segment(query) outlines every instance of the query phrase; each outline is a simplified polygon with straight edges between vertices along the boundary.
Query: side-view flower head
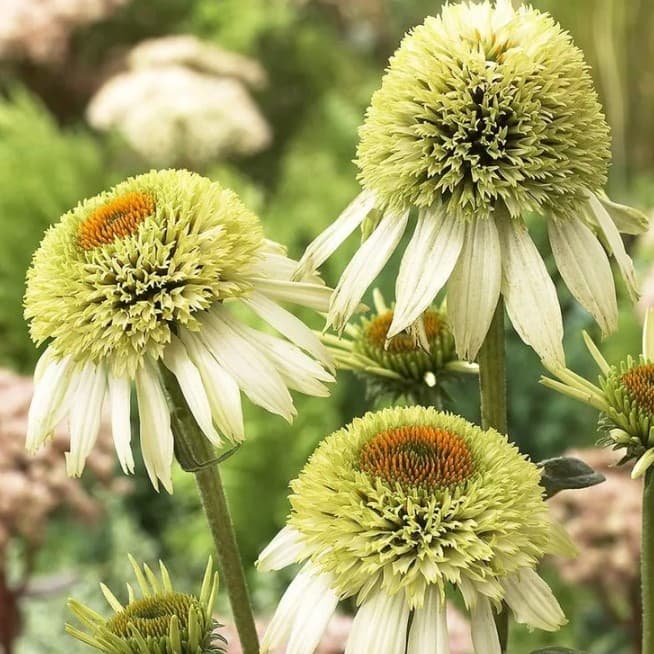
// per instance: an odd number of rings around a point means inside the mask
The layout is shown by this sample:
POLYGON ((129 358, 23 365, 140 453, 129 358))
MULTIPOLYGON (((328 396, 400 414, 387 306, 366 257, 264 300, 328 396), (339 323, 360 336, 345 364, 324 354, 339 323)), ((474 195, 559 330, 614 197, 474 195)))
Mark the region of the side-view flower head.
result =
POLYGON ((557 379, 542 377, 541 382, 546 386, 601 411, 600 428, 602 435, 600 444, 612 446, 615 450, 624 450, 625 454, 621 462, 636 460, 631 476, 638 479, 654 464, 654 309, 650 308, 646 315, 642 338, 642 354, 637 357, 630 357, 616 365, 609 364, 586 332, 583 333, 584 342, 600 371, 599 384, 595 384, 566 367, 551 367, 550 371, 557 379))
POLYGON ((358 322, 345 325, 345 337, 337 337, 326 332, 322 337, 338 369, 351 370, 366 382, 369 397, 376 398, 387 396, 397 400, 404 399, 410 403, 440 406, 449 396, 443 383, 462 374, 478 374, 478 368, 476 364, 458 360, 445 307, 427 309, 417 324, 421 331, 414 334, 399 334, 388 340, 387 335, 393 319, 393 309, 388 307, 380 291, 376 288, 373 293, 374 312, 361 318, 358 322))
POLYGON ((513 10, 510 0, 447 4, 438 17, 431 17, 407 35, 390 61, 380 89, 374 94, 360 133, 357 162, 363 191, 310 246, 301 260, 300 274, 317 269, 359 224, 367 238, 344 271, 331 302, 328 322, 341 332, 364 293, 400 243, 413 208, 418 220, 401 262, 395 290, 396 306, 389 338, 412 326, 447 283, 449 313, 459 356, 470 361, 477 355, 501 295, 516 331, 545 361, 564 364, 562 317, 554 284, 526 226, 525 215, 532 212, 546 217, 550 244, 560 272, 573 295, 595 318, 604 333, 617 328, 616 292, 608 254, 614 257, 632 298, 637 294, 633 266, 619 234, 644 232, 648 221, 642 213, 610 201, 603 192, 609 161, 609 130, 582 53, 549 15, 526 6, 513 10))
POLYGON ((27 447, 33 451, 48 439, 57 423, 68 417, 72 442, 67 459, 69 474, 80 475, 98 432, 103 404, 108 403, 117 455, 125 472, 135 470, 130 443, 130 387, 135 383, 139 414, 141 447, 147 472, 156 488, 159 480, 170 491, 173 448, 170 415, 161 364, 172 371, 200 429, 213 444, 244 439, 241 390, 256 404, 291 421, 295 411, 289 388, 313 395, 328 395, 324 382, 331 381, 329 353, 312 331, 278 303, 289 302, 325 312, 331 291, 314 275, 298 282, 291 279, 296 266, 279 245, 264 238, 260 223, 231 190, 189 171, 167 170, 140 175, 80 204, 62 217, 46 234, 28 273, 24 307, 34 341, 50 343, 37 365, 35 393, 29 416, 27 447), (247 308, 286 338, 279 338, 245 325, 233 308, 247 308))
POLYGON ((316 450, 297 480, 293 481, 289 522, 262 553, 258 563, 260 570, 276 570, 300 561, 304 565, 282 598, 261 645, 264 653, 285 645, 288 654, 312 654, 339 599, 354 598, 358 606, 345 653, 382 652, 389 654, 447 653, 446 595, 458 590, 471 614, 472 635, 476 654, 500 654, 500 645, 492 613, 506 601, 518 622, 546 630, 557 630, 566 620, 550 589, 534 569, 546 553, 573 554, 574 548, 561 527, 552 520, 543 497, 539 469, 519 453, 506 437, 493 430, 484 431, 459 417, 424 407, 403 407, 369 413, 328 437, 316 450))
POLYGON ((82 630, 70 624, 66 624, 66 633, 106 654, 224 654, 225 639, 215 632, 220 626, 212 617, 213 608, 218 589, 218 574, 213 572, 212 559, 207 564, 199 596, 192 595, 175 591, 166 567, 160 561, 160 579, 146 563, 142 570, 133 558, 129 557, 142 597, 137 598, 132 587, 127 583, 128 603, 123 605, 106 585, 100 585, 103 594, 114 613, 108 620, 95 611, 75 600, 69 600, 69 608, 86 629, 82 630))

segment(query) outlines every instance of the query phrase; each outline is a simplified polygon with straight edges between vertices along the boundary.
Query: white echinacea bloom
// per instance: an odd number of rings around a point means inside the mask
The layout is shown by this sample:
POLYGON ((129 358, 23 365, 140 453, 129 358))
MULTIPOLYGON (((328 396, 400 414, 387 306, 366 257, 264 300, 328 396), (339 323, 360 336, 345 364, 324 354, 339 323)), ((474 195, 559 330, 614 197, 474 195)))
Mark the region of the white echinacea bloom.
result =
POLYGON ((411 209, 417 210, 417 223, 402 259, 395 289, 396 307, 388 338, 410 328, 447 284, 448 308, 459 358, 474 360, 484 339, 501 295, 516 332, 546 362, 564 364, 562 317, 555 286, 529 233, 525 219, 527 212, 546 216, 549 239, 559 271, 573 295, 607 333, 617 328, 617 307, 614 281, 608 255, 613 255, 633 299, 637 293, 633 266, 619 234, 644 232, 648 221, 642 213, 610 201, 603 192, 609 160, 609 131, 581 51, 549 15, 526 6, 514 10, 510 1, 446 4, 439 17, 431 17, 407 35, 391 60, 380 89, 375 93, 360 132, 357 163, 363 191, 308 248, 301 260, 300 274, 317 269, 360 224, 367 237, 343 273, 331 302, 328 322, 341 332, 368 287, 385 265, 405 234, 411 209))
POLYGON ((404 407, 369 413, 323 440, 291 487, 289 521, 259 557, 258 568, 273 571, 299 562, 303 566, 284 594, 262 640, 262 654, 285 647, 286 654, 313 654, 340 599, 353 598, 358 606, 344 654, 382 653, 387 654, 449 654, 446 612, 446 597, 459 592, 469 610, 475 654, 500 654, 501 650, 493 615, 505 602, 518 622, 553 632, 565 623, 565 616, 546 582, 537 574, 536 567, 546 553, 573 554, 575 550, 564 530, 551 517, 543 496, 539 470, 497 431, 480 429, 460 417, 423 407, 404 407))
POLYGON ((135 470, 131 448, 130 400, 133 383, 138 403, 141 446, 145 466, 155 489, 160 481, 170 492, 173 445, 170 410, 161 365, 171 370, 200 429, 216 447, 226 438, 235 443, 245 438, 240 391, 256 404, 290 421, 296 413, 289 389, 317 396, 329 395, 324 383, 332 381, 330 355, 312 330, 278 303, 288 302, 325 312, 331 291, 316 276, 299 282, 291 279, 296 266, 279 244, 265 240, 259 220, 234 194, 216 182, 184 170, 164 170, 138 176, 79 204, 48 230, 28 272, 24 309, 35 342, 50 341, 37 366, 35 392, 29 412, 27 446, 32 452, 40 447, 64 418, 69 420, 71 440, 67 461, 69 475, 80 475, 98 434, 103 406, 108 403, 117 456, 125 473, 135 470), (286 338, 280 338, 246 325, 232 308, 247 307, 286 338))

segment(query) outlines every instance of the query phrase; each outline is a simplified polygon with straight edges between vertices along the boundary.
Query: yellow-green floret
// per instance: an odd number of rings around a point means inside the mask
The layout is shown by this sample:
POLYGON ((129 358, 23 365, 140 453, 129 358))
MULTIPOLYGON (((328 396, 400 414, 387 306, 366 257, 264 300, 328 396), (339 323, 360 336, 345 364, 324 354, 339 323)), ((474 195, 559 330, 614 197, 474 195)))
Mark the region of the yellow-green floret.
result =
POLYGON ((28 272, 25 311, 33 339, 38 343, 51 339, 55 354, 96 362, 106 361, 114 374, 134 373, 147 353, 159 359, 177 324, 193 330, 198 328, 197 313, 221 301, 246 294, 251 286, 246 272, 257 259, 264 242, 260 222, 240 201, 236 195, 215 182, 188 171, 155 171, 126 180, 108 191, 82 202, 48 230, 28 272))
POLYGON ((515 217, 526 211, 551 211, 559 216, 578 215, 587 191, 598 192, 605 182, 610 153, 609 131, 582 52, 573 44, 570 36, 548 15, 526 6, 514 11, 509 0, 495 2, 447 4, 439 17, 431 17, 407 35, 391 60, 380 89, 374 95, 359 137, 358 162, 362 186, 376 193, 380 202, 397 208, 443 206, 446 211, 462 219, 489 216, 499 202, 515 217))
POLYGON ((444 594, 447 583, 474 588, 497 602, 502 596, 501 579, 524 567, 533 568, 544 554, 554 550, 553 527, 543 496, 539 470, 497 431, 481 429, 457 416, 422 407, 402 407, 370 413, 331 435, 320 445, 292 487, 290 526, 298 532, 304 555, 333 578, 334 588, 342 597, 357 596, 361 602, 372 589, 381 585, 390 595, 403 590, 411 607, 422 606, 427 586, 437 585, 444 594))

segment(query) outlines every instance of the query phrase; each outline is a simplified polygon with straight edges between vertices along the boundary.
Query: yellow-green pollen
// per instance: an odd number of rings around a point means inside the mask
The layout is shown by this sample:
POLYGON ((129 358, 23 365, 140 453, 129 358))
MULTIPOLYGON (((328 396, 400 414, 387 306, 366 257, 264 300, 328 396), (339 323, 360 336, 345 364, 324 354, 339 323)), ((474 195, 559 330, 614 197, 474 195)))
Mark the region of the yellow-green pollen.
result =
POLYGON ((620 379, 622 383, 639 408, 650 416, 654 417, 654 364, 644 364, 632 368, 622 375, 620 379))
POLYGON ((81 248, 87 250, 108 244, 119 238, 124 238, 134 233, 143 220, 155 212, 155 202, 153 197, 147 193, 137 192, 130 192, 116 198, 92 212, 78 227, 78 241, 81 248))
MULTIPOLYGON (((387 335, 393 319, 393 311, 389 310, 375 317, 366 327, 364 333, 368 344, 380 349, 384 349, 390 353, 403 353, 416 351, 418 347, 411 336, 404 334, 399 334, 391 338, 386 346, 387 335)), ((430 310, 423 313, 423 322, 428 341, 432 342, 443 332, 445 325, 438 313, 430 310)))
POLYGON ((380 432, 364 445, 360 451, 358 465, 360 470, 381 479, 391 485, 398 483, 403 487, 422 487, 426 488, 447 487, 459 484, 469 479, 474 471, 474 465, 471 452, 465 441, 454 432, 428 426, 417 426, 411 425, 380 432))
POLYGON ((181 630, 187 630, 189 609, 194 606, 201 612, 201 607, 197 599, 191 595, 174 592, 140 599, 131 603, 123 610, 115 614, 106 624, 107 629, 121 638, 131 638, 134 628, 145 638, 163 638, 168 636, 170 622, 173 616, 177 616, 181 630))

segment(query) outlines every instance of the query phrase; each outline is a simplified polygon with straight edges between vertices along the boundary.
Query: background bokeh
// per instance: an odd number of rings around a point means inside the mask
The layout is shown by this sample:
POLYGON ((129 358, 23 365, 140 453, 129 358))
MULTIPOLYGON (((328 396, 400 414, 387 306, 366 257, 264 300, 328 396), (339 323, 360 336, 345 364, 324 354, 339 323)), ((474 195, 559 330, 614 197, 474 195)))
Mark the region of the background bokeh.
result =
MULTIPOLYGON (((101 579, 116 587, 127 574, 126 552, 145 559, 164 558, 180 584, 193 588, 212 549, 190 476, 177 470, 174 497, 154 494, 141 469, 125 484, 117 470, 89 471, 81 482, 44 481, 12 447, 24 423, 25 390, 38 353, 29 339, 21 307, 26 267, 47 226, 80 200, 130 175, 164 166, 190 167, 233 188, 262 219, 269 236, 287 245, 294 258, 358 191, 354 158, 358 126, 387 61, 405 31, 440 9, 436 0, 1 0, 0 41, 0 365, 22 377, 3 373, 0 412, 0 642, 11 642, 19 654, 81 653, 87 649, 63 635, 69 594, 98 606, 97 582, 101 579), (38 482, 46 488, 34 528, 26 531, 22 505, 38 501, 20 495, 15 506, 1 499, 38 482)), ((612 197, 648 209, 654 202, 654 3, 644 0, 534 0, 534 6, 552 12, 586 53, 613 132, 612 197)), ((514 630, 512 650, 518 654, 553 643, 605 654, 637 652, 637 546, 638 502, 610 500, 638 492, 637 484, 620 475, 602 496, 584 490, 566 510, 583 545, 601 553, 582 554, 579 566, 547 570, 571 623, 557 636, 514 630), (585 538, 585 524, 619 526, 585 538), (615 515, 630 516, 624 528, 615 515)), ((234 518, 259 615, 268 615, 289 577, 256 574, 250 564, 283 522, 287 510, 286 489, 319 439, 369 407, 359 380, 342 373, 329 400, 297 397, 299 416, 293 426, 249 406, 246 445, 224 465, 234 518)), ((509 333, 510 407, 511 436, 536 460, 594 444, 596 415, 539 386, 540 365, 534 354, 509 333)), ((584 374, 595 374, 578 333, 584 327, 598 337, 588 317, 561 287, 569 364, 584 374)), ((640 317, 621 290, 621 331, 601 345, 607 357, 614 361, 639 350, 640 317)), ((646 236, 628 243, 648 298, 654 301, 654 238, 646 236)), ((478 392, 473 382, 455 388, 457 410, 476 420, 478 392)), ((326 280, 333 284, 357 245, 351 240, 323 267, 326 280)), ((378 281, 387 296, 392 296, 393 278, 388 273, 378 281)), ((536 221, 532 227, 547 254, 542 226, 536 221)), ((224 596, 220 606, 228 622, 224 596)))

